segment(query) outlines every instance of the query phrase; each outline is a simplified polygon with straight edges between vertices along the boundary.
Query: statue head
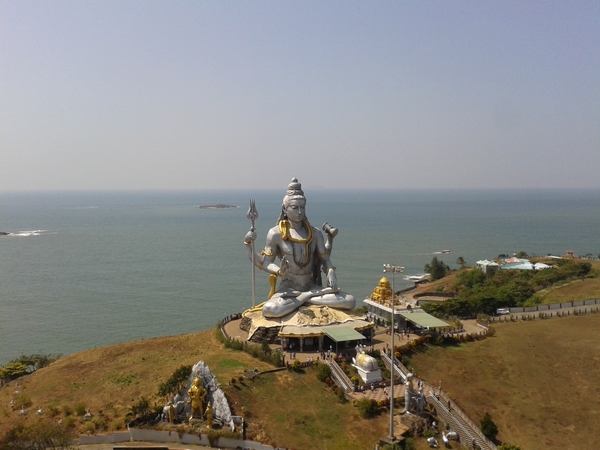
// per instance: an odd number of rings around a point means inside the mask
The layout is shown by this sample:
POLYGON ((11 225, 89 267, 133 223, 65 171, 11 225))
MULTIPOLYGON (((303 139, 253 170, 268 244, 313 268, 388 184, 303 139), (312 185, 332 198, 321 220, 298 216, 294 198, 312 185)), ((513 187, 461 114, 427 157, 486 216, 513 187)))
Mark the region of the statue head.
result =
POLYGON ((197 375, 196 376, 193 381, 193 385, 197 387, 203 387, 203 382, 201 378, 197 375))
POLYGON ((300 183, 297 178, 293 178, 291 182, 288 186, 286 194, 283 199, 282 206, 282 210, 279 219, 279 221, 287 219, 286 208, 290 205, 293 200, 302 201, 305 205, 306 199, 300 183))

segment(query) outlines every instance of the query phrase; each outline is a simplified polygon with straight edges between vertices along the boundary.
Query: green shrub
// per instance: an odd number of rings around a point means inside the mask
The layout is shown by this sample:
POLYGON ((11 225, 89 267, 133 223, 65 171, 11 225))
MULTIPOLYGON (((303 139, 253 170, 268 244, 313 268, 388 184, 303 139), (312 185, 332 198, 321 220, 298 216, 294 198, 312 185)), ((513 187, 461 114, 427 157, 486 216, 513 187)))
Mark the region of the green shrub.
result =
POLYGON ((296 372, 300 372, 303 370, 302 365, 302 363, 298 360, 294 360, 292 364, 289 366, 292 371, 296 372))
POLYGON ((520 446, 516 444, 504 443, 499 446, 498 445, 498 450, 520 450, 520 446))
POLYGON ((481 421, 481 430, 484 435, 485 436, 493 441, 495 439, 498 433, 498 429, 496 425, 491 418, 490 413, 486 412, 483 419, 481 421))
POLYGON ((62 407, 62 411, 65 416, 70 416, 73 414, 73 410, 71 406, 67 405, 63 405, 62 407))
POLYGON ((136 416, 143 416, 149 413, 151 410, 150 402, 146 397, 142 396, 134 405, 132 405, 130 410, 133 415, 136 416))
POLYGON ((74 429, 77 423, 77 419, 73 416, 71 415, 66 417, 62 420, 62 426, 68 429, 74 429))
POLYGON ((377 403, 375 400, 369 399, 363 398, 365 399, 360 399, 357 403, 357 407, 360 415, 364 418, 369 418, 373 417, 378 414, 379 411, 377 403))
POLYGON ((159 385, 158 395, 162 397, 163 396, 168 396, 178 391, 184 387, 192 371, 192 365, 183 365, 176 369, 175 371, 167 381, 159 385))
POLYGON ((47 406, 47 410, 49 414, 51 417, 55 417, 60 414, 60 410, 58 406, 54 403, 52 403, 47 406))
POLYGON ((84 416, 86 413, 86 407, 84 404, 80 403, 75 406, 75 414, 78 416, 84 416))
POLYGON ((15 400, 15 408, 22 408, 20 407, 24 406, 27 408, 31 407, 33 403, 32 403, 31 399, 28 395, 24 394, 20 394, 15 400))
POLYGON ((10 429, 0 441, 0 448, 7 450, 25 450, 29 449, 42 450, 50 449, 57 450, 65 450, 71 448, 71 442, 74 436, 67 426, 61 425, 49 420, 41 420, 26 425, 22 423, 10 429))
POLYGON ((318 363, 316 369, 316 375, 318 380, 322 382, 326 382, 327 378, 331 378, 331 370, 330 366, 324 363, 318 363))

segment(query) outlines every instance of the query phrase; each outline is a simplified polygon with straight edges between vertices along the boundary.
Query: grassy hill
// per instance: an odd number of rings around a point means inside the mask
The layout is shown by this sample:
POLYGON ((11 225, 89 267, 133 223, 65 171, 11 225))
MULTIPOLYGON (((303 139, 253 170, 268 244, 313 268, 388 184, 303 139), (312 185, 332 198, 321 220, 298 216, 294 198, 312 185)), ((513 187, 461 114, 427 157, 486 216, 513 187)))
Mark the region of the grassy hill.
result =
POLYGON ((499 429, 498 438, 502 441, 520 444, 522 449, 596 449, 600 422, 600 357, 597 352, 600 342, 597 331, 600 327, 600 314, 585 315, 496 325, 496 336, 485 340, 446 348, 432 347, 412 358, 411 362, 418 376, 437 386, 440 380, 445 391, 449 392, 463 410, 478 424, 488 411, 499 429))
POLYGON ((369 420, 360 417, 355 407, 348 403, 343 403, 322 383, 317 381, 313 368, 302 374, 284 371, 267 374, 250 381, 230 385, 228 380, 239 377, 244 371, 256 368, 260 371, 273 369, 243 352, 227 349, 216 339, 215 329, 199 333, 143 340, 89 350, 65 357, 34 373, 19 379, 19 394, 15 394, 15 382, 0 389, 0 437, 18 423, 30 423, 41 419, 34 412, 41 406, 44 410, 44 418, 58 421, 61 417, 64 423, 70 422, 78 432, 103 433, 125 428, 127 412, 144 396, 153 404, 164 405, 167 400, 157 396, 158 386, 166 381, 180 365, 191 365, 202 359, 207 363, 230 399, 234 414, 245 415, 249 421, 248 438, 272 444, 299 449, 359 449, 370 448, 387 432, 388 419, 385 415, 369 420), (24 419, 18 412, 21 402, 28 406, 28 414, 24 419), (94 416, 93 421, 86 421, 82 417, 88 407, 94 416), (16 411, 8 406, 11 399, 16 400, 16 411))
MULTIPOLYGON (((224 348, 213 329, 198 333, 142 340, 89 350, 65 357, 19 380, 19 393, 15 393, 15 383, 0 388, 0 436, 19 423, 31 423, 40 419, 34 411, 43 407, 46 420, 69 422, 77 432, 101 433, 124 429, 128 412, 143 396, 153 405, 164 405, 167 399, 157 395, 159 385, 167 381, 179 367, 205 360, 230 399, 234 414, 245 415, 249 421, 248 437, 269 444, 298 449, 371 449, 379 437, 387 434, 388 417, 384 415, 369 420, 361 418, 353 404, 340 402, 337 396, 316 379, 313 368, 299 374, 285 371, 266 374, 254 380, 230 385, 228 381, 250 369, 267 370, 273 368, 245 353, 224 348), (88 407, 94 416, 93 421, 85 421, 82 417, 88 407), (18 413, 21 403, 28 407, 27 417, 21 417, 18 413), (15 410, 8 406, 11 400, 15 401, 15 410)), ((496 325, 496 337, 447 348, 433 347, 414 356, 411 362, 419 376, 436 386, 441 379, 444 388, 477 423, 488 411, 500 430, 499 440, 520 444, 522 449, 550 449, 595 448, 600 420, 600 359, 597 355, 600 314, 496 325)), ((546 295, 556 302, 575 299, 599 298, 600 282, 596 279, 586 279, 552 288, 546 295)), ((454 274, 422 288, 437 291, 454 283, 454 274)), ((419 442, 417 448, 427 448, 426 444, 419 442)))

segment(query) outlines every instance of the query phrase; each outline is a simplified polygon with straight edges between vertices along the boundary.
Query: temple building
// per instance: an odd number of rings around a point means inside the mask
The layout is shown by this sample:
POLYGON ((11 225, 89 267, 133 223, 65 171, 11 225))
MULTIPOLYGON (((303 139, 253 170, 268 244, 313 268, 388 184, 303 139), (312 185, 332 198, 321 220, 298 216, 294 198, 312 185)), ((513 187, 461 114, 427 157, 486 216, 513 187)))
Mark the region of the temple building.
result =
POLYGON ((368 310, 367 315, 367 319, 381 326, 389 326, 393 311, 394 317, 394 323, 397 331, 408 330, 413 333, 422 334, 429 332, 434 332, 450 326, 449 324, 425 312, 421 309, 415 309, 409 304, 400 300, 395 292, 393 298, 393 310, 392 309, 392 291, 389 280, 383 276, 368 298, 362 301, 368 310))

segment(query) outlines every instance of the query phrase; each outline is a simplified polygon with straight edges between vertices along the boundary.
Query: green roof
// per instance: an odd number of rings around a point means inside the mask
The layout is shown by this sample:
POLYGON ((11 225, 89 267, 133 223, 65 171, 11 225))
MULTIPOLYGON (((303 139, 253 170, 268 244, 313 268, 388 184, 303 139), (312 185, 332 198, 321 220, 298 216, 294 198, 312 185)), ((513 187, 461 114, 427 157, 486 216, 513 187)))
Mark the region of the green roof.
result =
POLYGON ((407 320, 416 324, 424 328, 432 328, 447 327, 451 325, 427 313, 423 312, 400 313, 400 315, 407 320))
POLYGON ((362 340, 366 339, 362 334, 349 327, 334 327, 336 328, 324 329, 324 330, 327 335, 336 342, 342 342, 356 340, 362 340))

